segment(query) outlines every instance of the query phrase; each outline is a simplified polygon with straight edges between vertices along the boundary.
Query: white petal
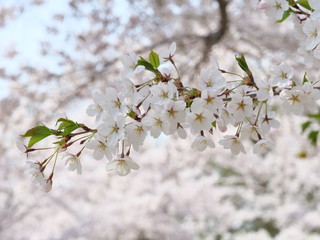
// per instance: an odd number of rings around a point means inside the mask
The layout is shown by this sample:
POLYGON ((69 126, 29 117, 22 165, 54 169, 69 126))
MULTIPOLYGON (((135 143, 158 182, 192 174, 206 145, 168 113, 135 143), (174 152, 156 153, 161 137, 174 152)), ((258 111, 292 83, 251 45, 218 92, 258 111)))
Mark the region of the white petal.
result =
POLYGON ((115 170, 116 169, 118 165, 118 161, 116 160, 114 161, 112 161, 107 163, 105 168, 107 172, 108 171, 115 170))

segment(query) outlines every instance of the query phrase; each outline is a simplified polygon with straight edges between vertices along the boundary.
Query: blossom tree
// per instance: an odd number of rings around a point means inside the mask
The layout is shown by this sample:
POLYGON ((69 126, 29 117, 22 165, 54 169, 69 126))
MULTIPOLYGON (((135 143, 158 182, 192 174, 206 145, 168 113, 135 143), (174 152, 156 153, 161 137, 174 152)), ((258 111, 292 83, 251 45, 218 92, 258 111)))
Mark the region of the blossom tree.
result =
MULTIPOLYGON (((85 58, 80 65, 74 60, 79 58, 79 54, 55 51, 62 60, 61 66, 69 65, 69 70, 57 73, 26 67, 17 75, 4 72, 3 76, 11 81, 34 74, 37 78, 31 83, 22 81, 19 85, 27 87, 26 93, 38 97, 38 79, 48 79, 38 101, 45 101, 42 108, 55 111, 63 108, 74 96, 82 97, 92 93, 92 100, 85 112, 95 120, 84 119, 81 123, 69 114, 60 116, 49 122, 43 113, 30 120, 37 124, 20 136, 28 141, 19 140, 17 144, 19 149, 33 159, 27 162, 32 181, 46 192, 51 191, 63 161, 67 170, 82 174, 86 160, 91 152, 95 160, 107 159, 103 168, 126 177, 144 166, 134 156, 145 148, 146 140, 171 136, 179 142, 189 138, 188 147, 194 152, 220 151, 218 145, 237 157, 253 153, 259 156, 268 156, 278 142, 273 136, 278 129, 283 132, 285 119, 281 114, 307 115, 316 121, 319 117, 317 101, 320 97, 319 82, 315 75, 320 41, 318 37, 319 13, 318 1, 271 0, 252 3, 248 1, 231 1, 219 0, 214 3, 203 1, 213 11, 219 12, 218 26, 212 26, 207 9, 203 7, 191 12, 198 4, 184 0, 181 6, 164 1, 153 3, 142 1, 139 5, 130 1, 126 4, 136 10, 129 13, 130 21, 124 24, 120 21, 117 28, 112 29, 112 22, 118 22, 120 18, 104 18, 94 5, 89 7, 91 1, 70 1, 72 15, 77 18, 88 7, 93 10, 88 15, 93 23, 90 32, 77 35, 78 50, 85 42, 87 48, 82 53, 85 58), (277 30, 269 35, 271 29, 265 28, 262 44, 252 42, 260 23, 253 21, 254 16, 245 23, 237 21, 254 10, 260 16, 265 12, 273 28, 276 20, 277 30), (106 29, 124 41, 115 44, 109 39, 96 42, 92 40, 104 34, 101 29, 106 29), (54 100, 50 103, 46 102, 48 86, 60 83, 64 87, 50 94, 54 100), (280 50, 280 44, 272 45, 275 39, 281 39, 281 34, 288 35, 280 55, 272 50, 280 50), (226 51, 221 61, 218 57, 214 58, 214 45, 219 44, 221 39, 227 40, 215 54, 226 51), (112 51, 125 51, 127 43, 133 51, 122 57, 111 56, 112 51), (294 25, 294 33, 280 27, 294 25), (175 23, 174 19, 179 14, 184 21, 175 23), (186 34, 184 30, 186 26, 195 32, 186 34), (143 23, 142 28, 133 28, 133 24, 143 23), (141 37, 141 33, 150 32, 154 34, 141 37), (105 77, 109 82, 105 89, 103 81, 105 77), (135 52, 135 42, 142 42, 135 52), (116 70, 110 75, 108 71, 112 66, 116 70), (87 70, 82 76, 77 78, 83 69, 87 70), (227 8, 235 14, 229 17, 227 8), (74 78, 79 79, 76 83, 68 81, 74 78), (107 63, 104 58, 106 54, 110 56, 107 63), (234 41, 239 42, 239 47, 235 48, 234 41), (294 34, 298 41, 291 40, 294 34), (240 6, 243 11, 235 11, 240 6)), ((213 164, 214 168, 196 165, 199 170, 192 173, 192 181, 185 185, 199 187, 199 191, 208 184, 213 184, 216 195, 204 195, 218 206, 223 205, 223 210, 205 208, 206 201, 200 207, 203 212, 210 211, 203 219, 184 217, 193 216, 192 209, 187 214, 161 205, 174 223, 180 216, 182 225, 170 228, 164 224, 163 231, 156 231, 137 225, 132 225, 132 231, 123 235, 116 225, 108 237, 115 240, 120 236, 126 239, 181 239, 246 239, 250 238, 269 239, 285 239, 293 235, 312 239, 319 230, 319 226, 308 223, 309 219, 320 217, 314 206, 306 204, 302 222, 291 223, 289 214, 284 217, 272 216, 273 212, 282 210, 276 208, 276 202, 281 198, 283 208, 291 206, 283 198, 293 198, 299 189, 305 186, 301 180, 296 166, 292 167, 286 161, 279 163, 278 169, 293 171, 297 185, 285 195, 281 192, 287 187, 281 185, 286 173, 273 171, 269 165, 275 163, 269 158, 264 165, 266 176, 259 172, 257 165, 254 172, 247 168, 249 163, 225 167, 229 163, 209 159, 205 164, 213 164), (240 182, 246 186, 243 190, 246 196, 238 193, 236 185, 240 182), (193 182, 197 175, 206 176, 211 169, 211 175, 198 182, 193 182), (221 163, 223 171, 231 171, 232 178, 220 175, 221 163), (263 199, 253 206, 252 196, 263 199), (269 195, 269 199, 260 196, 260 190, 269 195), (268 175, 277 177, 267 182, 268 175), (263 214, 269 207, 271 215, 263 214), (223 178, 223 185, 219 185, 219 177, 223 178), (292 227, 297 227, 298 234, 293 231, 292 227), (198 228, 192 230, 188 224, 198 228), (272 186, 278 186, 273 193, 272 186), (221 203, 224 199, 228 200, 226 204, 221 203), (216 219, 224 219, 222 224, 216 219)), ((317 144, 318 131, 312 129, 312 121, 307 121, 302 126, 302 131, 310 131, 308 136, 313 145, 317 144)), ((305 190, 301 202, 308 201, 308 195, 312 194, 312 203, 316 198, 313 191, 318 188, 309 183, 312 190, 305 190)), ((180 166, 171 173, 182 181, 188 179, 188 171, 179 173, 180 166)), ((42 53, 48 55, 50 43, 44 43, 42 53)), ((102 11, 110 12, 114 3, 110 1, 102 11)), ((30 108, 36 113, 41 112, 41 108, 33 103, 30 108)), ((64 21, 65 15, 54 15, 55 20, 64 21)), ((48 27, 48 31, 57 34, 58 28, 48 27)), ((182 205, 188 205, 188 197, 182 200, 182 205)), ((34 1, 41 7, 43 1, 34 1)), ((196 195, 191 194, 193 200, 197 199, 196 195)), ((125 224, 134 224, 129 220, 125 224)), ((178 189, 183 192, 184 186, 178 189)), ((161 219, 154 220, 161 223, 161 219)))

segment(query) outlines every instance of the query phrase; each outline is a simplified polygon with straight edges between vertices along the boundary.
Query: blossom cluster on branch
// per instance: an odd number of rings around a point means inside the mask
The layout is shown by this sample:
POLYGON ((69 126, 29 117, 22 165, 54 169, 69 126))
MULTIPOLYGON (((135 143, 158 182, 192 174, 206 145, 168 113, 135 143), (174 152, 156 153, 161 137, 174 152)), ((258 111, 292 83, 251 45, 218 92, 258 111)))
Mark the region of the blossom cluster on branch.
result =
MULTIPOLYGON (((198 86, 186 86, 175 62, 176 44, 172 43, 168 50, 157 53, 152 50, 147 58, 139 57, 134 53, 124 56, 121 60, 124 66, 123 72, 116 84, 116 88, 108 87, 105 92, 94 92, 93 97, 94 103, 89 106, 87 110, 88 115, 96 118, 96 127, 92 128, 82 123, 75 122, 65 117, 59 118, 54 129, 41 125, 28 130, 22 137, 31 137, 27 147, 19 143, 20 150, 27 153, 35 151, 53 149, 53 154, 41 161, 29 161, 32 181, 41 185, 46 192, 51 190, 55 167, 61 155, 68 170, 81 174, 82 170, 80 157, 84 149, 93 150, 93 157, 98 161, 105 157, 109 160, 105 167, 107 171, 115 171, 121 176, 125 176, 133 170, 139 170, 139 164, 129 156, 132 150, 139 151, 149 133, 154 138, 158 138, 162 133, 166 135, 177 134, 179 138, 184 139, 189 132, 194 138, 191 148, 197 151, 203 151, 207 148, 214 148, 215 144, 210 136, 219 131, 224 133, 229 129, 234 130, 233 134, 227 133, 218 143, 235 155, 246 152, 243 142, 246 138, 254 141, 253 152, 264 154, 272 147, 272 142, 268 138, 269 129, 280 127, 280 123, 276 118, 272 105, 278 98, 284 112, 300 115, 304 113, 316 113, 318 109, 316 101, 320 98, 320 94, 318 81, 308 78, 306 72, 301 79, 294 77, 292 67, 285 63, 270 67, 270 79, 258 79, 248 65, 244 55, 237 56, 236 61, 245 74, 241 75, 220 68, 216 60, 212 59, 209 66, 202 69, 198 78, 198 86), (57 138, 53 147, 45 148, 33 148, 34 144, 52 135, 57 138), (76 153, 68 152, 70 146, 79 143, 81 149, 76 153), (224 75, 230 75, 235 78, 231 81, 226 81, 224 75), (47 176, 44 171, 51 166, 51 171, 47 176)), ((266 8, 266 14, 273 17, 280 22, 285 20, 290 14, 294 14, 299 19, 295 26, 303 30, 299 36, 303 47, 317 58, 317 51, 320 41, 318 31, 320 24, 319 5, 317 1, 301 1, 269 0, 261 3, 261 8, 266 8)))

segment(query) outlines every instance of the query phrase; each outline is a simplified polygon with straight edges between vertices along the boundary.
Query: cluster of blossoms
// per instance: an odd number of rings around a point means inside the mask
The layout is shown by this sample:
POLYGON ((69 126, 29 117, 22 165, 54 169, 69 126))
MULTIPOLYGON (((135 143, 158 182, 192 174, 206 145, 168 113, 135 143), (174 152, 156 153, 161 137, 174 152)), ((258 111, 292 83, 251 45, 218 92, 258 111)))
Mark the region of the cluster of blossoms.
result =
MULTIPOLYGON (((225 149, 229 149, 233 154, 246 153, 243 143, 243 139, 251 139, 255 144, 253 148, 254 153, 266 153, 272 146, 272 142, 266 137, 271 128, 278 128, 280 124, 275 118, 275 113, 272 109, 271 105, 274 101, 275 96, 279 95, 285 111, 291 113, 300 114, 317 110, 316 100, 320 98, 320 92, 316 86, 316 82, 309 81, 306 76, 302 82, 293 80, 293 68, 284 63, 272 67, 270 72, 271 76, 267 81, 255 79, 243 56, 236 58, 240 66, 245 72, 245 77, 220 69, 215 60, 211 60, 211 65, 200 72, 199 79, 199 88, 184 87, 174 61, 176 46, 174 42, 166 53, 158 54, 152 51, 149 56, 150 62, 133 54, 124 57, 123 61, 125 68, 123 76, 117 83, 118 89, 110 87, 106 89, 105 93, 97 92, 93 94, 94 103, 88 107, 87 114, 96 118, 96 129, 91 129, 83 124, 79 124, 65 118, 59 118, 60 127, 56 130, 49 129, 49 135, 56 135, 62 140, 58 142, 54 153, 43 162, 31 163, 32 175, 34 182, 40 182, 48 192, 52 184, 53 170, 48 178, 44 178, 44 170, 52 158, 55 166, 59 152, 64 151, 63 156, 68 170, 81 174, 81 163, 79 157, 84 149, 92 149, 95 160, 100 160, 105 157, 110 160, 106 165, 106 171, 114 170, 121 176, 125 176, 133 170, 139 169, 139 165, 130 158, 131 149, 138 151, 144 142, 149 133, 154 138, 158 138, 162 133, 166 135, 177 134, 179 138, 184 139, 189 131, 194 137, 191 148, 198 151, 204 151, 207 147, 214 148, 215 144, 211 137, 217 131, 225 133, 230 125, 235 134, 226 134, 219 142, 225 149), (136 84, 130 80, 140 73, 142 69, 151 72, 151 77, 142 83, 136 84), (69 146, 79 140, 84 147, 76 154, 65 152, 69 146), (227 82, 221 73, 236 75, 241 79, 227 82), (85 135, 74 141, 70 141, 74 136, 85 135), (81 128, 83 132, 72 132, 81 128)), ((38 137, 32 128, 23 137, 38 137)), ((28 153, 39 149, 21 147, 28 153)))
POLYGON ((313 62, 317 59, 320 60, 320 1, 316 0, 301 1, 287 0, 264 0, 260 2, 260 8, 265 9, 266 15, 274 19, 279 22, 282 22, 292 14, 294 17, 295 35, 297 39, 301 41, 301 47, 297 50, 304 54, 307 61, 309 62, 313 62))
MULTIPOLYGON (((96 128, 92 129, 83 124, 76 123, 66 118, 61 118, 57 121, 58 129, 50 129, 45 126, 38 126, 26 132, 22 137, 31 137, 28 147, 21 146, 25 153, 42 149, 31 148, 35 143, 50 135, 56 136, 59 140, 54 148, 54 153, 41 162, 31 163, 32 175, 36 182, 40 182, 46 191, 51 189, 53 173, 59 154, 63 151, 63 157, 69 170, 81 174, 82 169, 79 157, 84 149, 93 150, 93 156, 97 161, 106 157, 109 161, 106 165, 107 172, 114 170, 121 176, 125 176, 133 170, 139 170, 139 165, 129 156, 132 150, 139 151, 149 133, 154 138, 158 138, 161 134, 170 135, 176 134, 180 139, 186 139, 188 131, 195 137, 191 145, 192 150, 201 151, 216 147, 211 136, 218 131, 226 134, 218 142, 225 149, 230 150, 232 154, 246 153, 243 142, 246 138, 254 142, 253 152, 257 154, 266 154, 273 144, 268 138, 268 134, 272 128, 278 128, 281 124, 276 120, 272 105, 276 97, 281 100, 281 104, 285 112, 300 115, 304 113, 312 113, 317 111, 317 101, 320 97, 318 81, 309 80, 306 74, 301 80, 294 78, 292 67, 285 63, 270 67, 270 77, 266 79, 257 79, 249 68, 243 55, 236 57, 239 66, 244 72, 244 76, 221 69, 215 59, 211 59, 210 66, 201 70, 198 80, 198 87, 185 86, 175 63, 174 57, 176 50, 176 44, 172 43, 169 49, 158 53, 151 51, 148 60, 133 53, 122 58, 124 69, 114 88, 110 87, 104 92, 94 92, 93 97, 94 103, 89 106, 87 110, 88 115, 96 118, 96 128), (82 148, 75 155, 65 151, 78 140, 82 148), (44 170, 52 159, 54 159, 52 171, 48 178, 44 178, 44 170), (229 74, 237 78, 231 81, 227 81, 222 74, 229 74), (72 140, 79 135, 83 137, 72 140)), ((277 0, 267 0, 260 5, 266 9, 266 13, 276 19, 282 21, 286 12, 296 14, 302 25, 306 50, 312 51, 315 56, 320 42, 317 30, 320 25, 318 14, 320 7, 318 1, 309 1, 308 5, 300 5, 293 1, 277 0)))
POLYGON ((111 161, 106 166, 106 170, 116 170, 119 175, 127 175, 131 169, 138 169, 138 165, 129 158, 131 148, 138 152, 149 132, 153 138, 159 137, 161 133, 167 135, 176 134, 183 139, 187 137, 187 130, 195 137, 191 148, 198 151, 203 151, 208 147, 214 148, 215 144, 210 137, 216 131, 226 132, 229 125, 236 127, 235 134, 225 136, 219 142, 225 149, 229 149, 235 155, 245 151, 242 140, 250 138, 255 142, 253 153, 265 153, 272 146, 272 142, 266 138, 271 128, 278 128, 280 124, 275 118, 275 114, 271 107, 275 95, 280 95, 285 111, 300 114, 306 111, 317 111, 316 100, 320 98, 320 91, 315 87, 316 83, 308 81, 306 77, 301 82, 293 80, 293 68, 284 63, 272 67, 270 72, 271 76, 267 81, 256 80, 249 69, 243 56, 237 59, 239 64, 246 73, 246 77, 237 76, 241 79, 227 83, 222 73, 234 74, 220 69, 215 60, 211 60, 211 66, 201 70, 199 78, 199 89, 183 86, 173 58, 176 48, 175 42, 165 54, 161 53, 159 55, 152 51, 150 55, 150 63, 134 54, 128 55, 122 59, 125 66, 124 74, 117 85, 118 89, 108 88, 105 94, 97 92, 93 96, 94 104, 90 105, 87 112, 90 116, 96 116, 97 132, 94 139, 87 143, 87 147, 94 150, 94 158, 98 160, 105 156, 111 161), (138 85, 129 80, 142 70, 141 65, 153 74, 152 78, 138 85), (122 152, 116 158, 112 155, 122 152), (156 59, 153 63, 153 57, 156 59))

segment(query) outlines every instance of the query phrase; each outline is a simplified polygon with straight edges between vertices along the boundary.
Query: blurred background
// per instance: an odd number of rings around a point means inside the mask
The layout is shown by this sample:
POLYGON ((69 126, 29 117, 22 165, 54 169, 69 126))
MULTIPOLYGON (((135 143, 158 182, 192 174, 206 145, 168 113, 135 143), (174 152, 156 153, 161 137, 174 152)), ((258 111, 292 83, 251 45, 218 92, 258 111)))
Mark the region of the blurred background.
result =
MULTIPOLYGON (((55 114, 63 112, 71 119, 94 127, 94 120, 86 116, 86 108, 92 101, 91 95, 94 90, 103 90, 109 86, 115 86, 122 68, 120 57, 133 51, 145 57, 151 49, 157 51, 170 46, 174 40, 177 44, 175 60, 181 73, 183 82, 197 87, 200 69, 209 65, 210 58, 215 57, 222 69, 243 74, 233 60, 236 53, 244 53, 256 78, 268 79, 269 65, 285 62, 294 66, 294 77, 301 79, 307 70, 309 78, 318 79, 319 65, 305 61, 305 56, 297 50, 299 46, 295 38, 292 23, 276 24, 259 10, 257 0, 84 0, 22 0, 16 1, 0 0, 0 130, 2 137, 0 144, 0 239, 7 240, 87 239, 134 240, 180 239, 241 240, 315 240, 320 239, 320 161, 317 147, 311 145, 301 131, 300 125, 306 118, 280 115, 281 128, 270 133, 270 137, 276 144, 273 150, 262 156, 252 154, 252 143, 246 142, 247 155, 232 156, 228 151, 222 149, 217 142, 221 135, 214 135, 216 147, 200 154, 191 150, 192 137, 185 140, 179 140, 174 137, 161 136, 158 140, 148 138, 142 150, 132 156, 142 168, 123 178, 104 170, 107 160, 95 161, 90 151, 82 156, 83 174, 79 176, 65 170, 64 163, 59 161, 51 193, 43 193, 30 182, 30 176, 25 171, 26 156, 16 148, 16 139, 28 129, 41 123, 54 127, 55 114)), ((29 160, 40 160, 36 154, 30 154, 29 160)))

